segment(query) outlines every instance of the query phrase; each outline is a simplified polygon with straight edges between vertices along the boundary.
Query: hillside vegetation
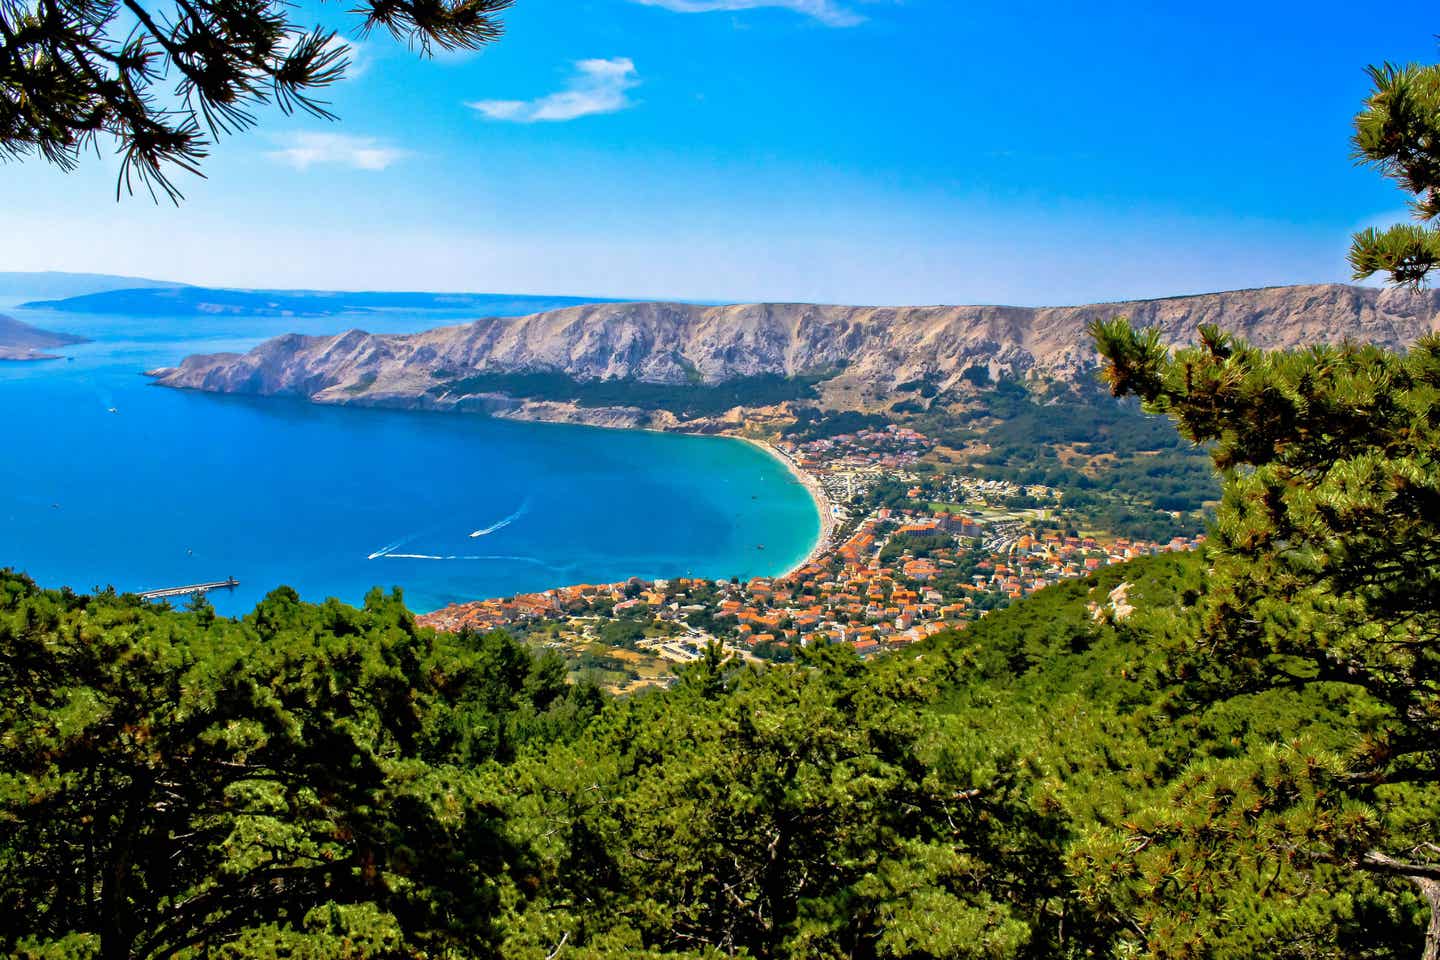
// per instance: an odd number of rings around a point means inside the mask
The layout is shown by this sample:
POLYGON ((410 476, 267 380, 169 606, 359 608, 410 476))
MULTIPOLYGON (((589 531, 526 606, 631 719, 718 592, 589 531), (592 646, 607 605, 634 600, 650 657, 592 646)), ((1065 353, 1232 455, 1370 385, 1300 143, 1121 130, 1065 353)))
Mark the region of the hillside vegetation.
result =
MULTIPOLYGON (((397 957, 694 956, 740 953, 761 957, 1414 956, 1423 936, 1424 906, 1408 887, 1382 875, 1319 866, 1260 840, 1293 817, 1266 809, 1280 799, 1312 812, 1332 805, 1312 779, 1334 753, 1351 748, 1354 717, 1379 717, 1384 706, 1344 683, 1257 691, 1207 704, 1168 675, 1176 625, 1204 593, 1201 558, 1185 555, 1139 562, 1058 587, 904 655, 865 665, 844 647, 810 651, 799 666, 755 670, 711 660, 689 669, 671 691, 606 703, 501 635, 450 638, 414 628, 398 597, 372 594, 363 609, 305 604, 281 589, 240 622, 146 607, 133 599, 44 592, 11 575, 0 589, 0 752, 0 894, 6 955, 27 957, 296 956, 397 957)), ((1373 811, 1406 830, 1434 815, 1433 806, 1408 799, 1373 811)))

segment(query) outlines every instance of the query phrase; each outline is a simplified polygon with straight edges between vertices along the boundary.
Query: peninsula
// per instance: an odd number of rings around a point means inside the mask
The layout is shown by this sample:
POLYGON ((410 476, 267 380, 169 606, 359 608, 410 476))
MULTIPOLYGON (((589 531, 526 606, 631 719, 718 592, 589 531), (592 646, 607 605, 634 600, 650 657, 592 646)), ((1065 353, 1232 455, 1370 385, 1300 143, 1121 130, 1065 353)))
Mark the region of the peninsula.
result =
POLYGON ((1124 314, 1140 325, 1159 327, 1170 343, 1191 342, 1200 324, 1214 324, 1264 348, 1289 348, 1348 339, 1397 348, 1436 328, 1440 292, 1387 290, 1332 284, 1258 289, 1154 300, 1067 307, 862 307, 774 304, 711 306, 655 302, 590 304, 514 318, 487 318, 410 335, 375 335, 357 329, 334 336, 284 335, 245 353, 188 357, 180 366, 150 371, 160 385, 227 393, 297 396, 321 403, 482 412, 496 417, 722 433, 790 418, 796 405, 813 403, 826 410, 881 411, 900 401, 925 401, 975 382, 1043 380, 1085 384, 1098 362, 1086 324, 1124 314))
POLYGON ((83 337, 43 330, 10 317, 0 315, 0 361, 28 361, 56 359, 56 355, 46 351, 89 341, 83 337))

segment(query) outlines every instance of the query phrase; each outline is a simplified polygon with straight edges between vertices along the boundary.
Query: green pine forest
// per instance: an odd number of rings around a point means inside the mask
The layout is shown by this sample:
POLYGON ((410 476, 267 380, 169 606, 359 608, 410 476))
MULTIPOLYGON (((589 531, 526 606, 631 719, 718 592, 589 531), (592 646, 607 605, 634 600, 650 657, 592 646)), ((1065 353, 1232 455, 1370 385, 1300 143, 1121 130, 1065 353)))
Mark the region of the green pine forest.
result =
MULTIPOLYGON (((1108 389, 1172 420, 1181 439, 1208 452, 1222 494, 1205 552, 1145 559, 1053 587, 971 626, 869 662, 844 646, 802 650, 794 663, 746 667, 710 653, 667 690, 612 700, 506 634, 449 635, 418 628, 401 595, 372 591, 362 607, 308 603, 281 587, 241 620, 221 619, 203 602, 179 611, 124 596, 43 589, 14 572, 0 577, 0 950, 15 958, 142 960, 685 957, 840 958, 1440 958, 1440 335, 1398 354, 1355 344, 1267 354, 1210 327, 1179 351, 1119 318, 1093 327, 1108 389)), ((1440 67, 1383 66, 1356 124, 1355 151, 1414 197, 1415 223, 1357 234, 1350 258, 1357 274, 1419 284, 1440 261, 1440 67)))

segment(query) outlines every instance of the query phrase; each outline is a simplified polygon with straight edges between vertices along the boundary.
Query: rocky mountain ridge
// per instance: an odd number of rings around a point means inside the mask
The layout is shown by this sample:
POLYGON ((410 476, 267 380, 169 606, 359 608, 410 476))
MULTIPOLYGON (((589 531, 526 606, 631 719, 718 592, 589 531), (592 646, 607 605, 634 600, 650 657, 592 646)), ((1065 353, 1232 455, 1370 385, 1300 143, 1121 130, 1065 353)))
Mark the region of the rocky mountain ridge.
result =
MULTIPOLYGON (((330 338, 292 334, 269 340, 248 353, 189 357, 180 366, 151 372, 162 385, 219 392, 298 396, 319 402, 444 409, 477 409, 494 415, 635 425, 623 407, 584 413, 576 406, 466 386, 487 376, 544 373, 585 381, 612 379, 700 387, 753 377, 825 376, 821 389, 828 406, 851 406, 844 397, 885 392, 921 379, 943 390, 955 384, 971 367, 983 366, 992 377, 1038 375, 1067 381, 1082 377, 1098 363, 1085 326, 1093 318, 1126 315, 1139 324, 1159 327, 1169 343, 1192 342, 1198 325, 1211 322, 1265 348, 1294 348, 1348 339, 1399 348, 1440 327, 1440 292, 1330 285, 1267 288, 1143 301, 1046 308, 993 306, 859 307, 786 304, 703 306, 672 303, 591 304, 511 319, 489 318, 410 335, 372 335, 356 329, 330 338)), ((675 426, 662 410, 655 426, 675 426)))

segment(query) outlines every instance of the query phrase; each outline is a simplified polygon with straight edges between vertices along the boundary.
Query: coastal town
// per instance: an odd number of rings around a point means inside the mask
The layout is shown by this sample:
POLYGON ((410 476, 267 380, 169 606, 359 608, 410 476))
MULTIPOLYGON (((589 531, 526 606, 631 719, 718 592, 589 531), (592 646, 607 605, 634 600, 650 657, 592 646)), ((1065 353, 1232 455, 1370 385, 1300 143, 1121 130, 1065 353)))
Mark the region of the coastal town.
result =
POLYGON ((600 667, 614 690, 631 690, 670 680, 669 666, 698 659, 710 644, 719 644, 727 655, 749 660, 790 660, 800 645, 841 643, 865 657, 920 641, 942 630, 959 628, 1037 590, 1135 557, 1198 548, 1204 537, 1176 537, 1164 543, 1069 530, 1057 515, 1058 492, 977 477, 921 471, 921 458, 933 445, 917 430, 892 425, 819 440, 763 443, 811 491, 823 522, 816 548, 797 567, 779 576, 741 580, 682 578, 563 586, 541 592, 453 605, 420 618, 424 624, 448 631, 509 629, 558 650, 580 666, 600 667), (898 503, 880 494, 897 483, 905 487, 898 503))

